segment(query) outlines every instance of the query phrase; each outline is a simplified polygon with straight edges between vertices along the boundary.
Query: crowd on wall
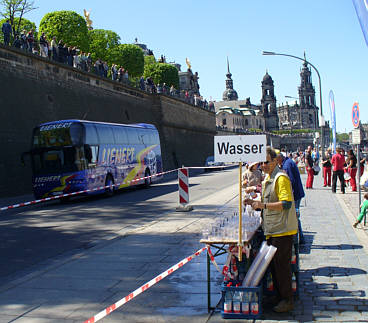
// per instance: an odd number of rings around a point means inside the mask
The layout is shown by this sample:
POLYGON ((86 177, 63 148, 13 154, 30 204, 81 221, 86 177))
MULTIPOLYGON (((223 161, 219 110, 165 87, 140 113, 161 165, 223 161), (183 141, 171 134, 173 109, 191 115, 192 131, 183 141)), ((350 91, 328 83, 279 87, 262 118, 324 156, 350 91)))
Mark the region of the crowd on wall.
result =
POLYGON ((215 112, 213 103, 208 101, 201 96, 191 91, 180 90, 176 89, 173 85, 170 87, 165 84, 155 84, 151 77, 147 77, 146 79, 142 76, 136 84, 132 83, 129 78, 129 71, 122 66, 114 64, 110 66, 104 61, 99 58, 93 62, 91 53, 85 53, 78 48, 64 43, 63 40, 58 40, 52 36, 51 42, 43 32, 37 41, 33 30, 28 31, 24 30, 18 35, 16 34, 11 44, 12 28, 8 20, 2 25, 2 30, 4 37, 4 44, 8 46, 11 45, 14 47, 42 57, 47 58, 56 62, 62 63, 81 70, 94 73, 99 76, 107 78, 111 77, 112 80, 132 86, 148 92, 152 94, 162 94, 169 95, 182 100, 188 103, 215 112))

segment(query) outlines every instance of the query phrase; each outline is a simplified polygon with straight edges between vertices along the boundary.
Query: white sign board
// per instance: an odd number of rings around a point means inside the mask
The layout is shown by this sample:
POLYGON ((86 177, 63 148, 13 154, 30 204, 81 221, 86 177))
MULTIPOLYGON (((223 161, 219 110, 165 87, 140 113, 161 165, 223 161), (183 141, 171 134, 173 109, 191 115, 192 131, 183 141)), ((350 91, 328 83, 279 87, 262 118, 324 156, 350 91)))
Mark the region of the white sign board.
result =
POLYGON ((361 143, 361 135, 360 130, 358 127, 357 129, 353 129, 352 132, 352 143, 353 145, 357 145, 361 143))
POLYGON ((214 136, 214 156, 215 162, 245 162, 249 163, 266 161, 266 146, 267 144, 266 135, 241 135, 239 136, 236 135, 232 136, 214 136))

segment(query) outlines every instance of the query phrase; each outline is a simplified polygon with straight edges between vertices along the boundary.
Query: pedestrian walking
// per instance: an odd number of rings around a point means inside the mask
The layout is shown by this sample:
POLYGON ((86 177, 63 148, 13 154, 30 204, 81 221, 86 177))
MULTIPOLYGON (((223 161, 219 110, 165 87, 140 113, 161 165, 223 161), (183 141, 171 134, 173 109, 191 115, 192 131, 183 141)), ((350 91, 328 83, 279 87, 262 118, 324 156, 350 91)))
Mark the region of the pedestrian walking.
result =
POLYGON ((2 25, 2 29, 4 40, 4 44, 7 46, 9 46, 10 41, 10 37, 12 33, 12 28, 10 22, 9 24, 9 20, 6 20, 2 25))
POLYGON ((312 156, 312 147, 310 146, 308 146, 307 151, 305 157, 305 162, 307 174, 306 189, 311 189, 313 188, 314 172, 314 168, 313 170, 314 164, 314 162, 312 156))
POLYGON ((344 170, 345 159, 343 154, 343 150, 339 147, 337 148, 336 149, 336 154, 333 155, 331 159, 331 163, 333 166, 332 187, 332 192, 336 194, 337 178, 339 178, 341 189, 342 194, 345 194, 344 170))

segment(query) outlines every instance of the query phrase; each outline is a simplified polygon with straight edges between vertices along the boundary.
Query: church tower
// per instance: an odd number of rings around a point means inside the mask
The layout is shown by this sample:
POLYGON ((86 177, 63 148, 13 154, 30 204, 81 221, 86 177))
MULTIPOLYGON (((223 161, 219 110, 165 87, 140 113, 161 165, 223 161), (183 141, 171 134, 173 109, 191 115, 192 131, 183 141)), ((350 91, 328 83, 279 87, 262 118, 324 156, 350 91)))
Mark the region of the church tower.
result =
POLYGON ((315 90, 312 84, 311 71, 306 61, 304 61, 302 70, 300 71, 301 83, 299 87, 298 87, 300 107, 301 111, 300 112, 301 121, 300 119, 301 128, 308 129, 314 129, 318 128, 318 108, 315 102, 315 90))
POLYGON ((265 119, 265 130, 271 131, 272 130, 279 130, 279 123, 276 106, 276 98, 274 94, 274 83, 270 75, 269 75, 267 71, 262 81, 262 97, 261 102, 263 115, 265 119))
POLYGON ((237 92, 233 89, 233 81, 231 77, 233 75, 230 73, 229 66, 229 62, 227 57, 227 71, 228 69, 226 76, 227 77, 226 82, 226 89, 223 93, 223 101, 231 101, 238 100, 238 96, 237 92))

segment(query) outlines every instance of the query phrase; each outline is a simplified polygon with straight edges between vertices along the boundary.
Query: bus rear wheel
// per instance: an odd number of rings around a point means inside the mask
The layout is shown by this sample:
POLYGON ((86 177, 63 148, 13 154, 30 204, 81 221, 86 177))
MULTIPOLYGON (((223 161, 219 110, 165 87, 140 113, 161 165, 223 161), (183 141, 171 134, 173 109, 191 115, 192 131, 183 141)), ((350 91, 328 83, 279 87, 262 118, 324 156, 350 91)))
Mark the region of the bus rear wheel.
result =
POLYGON ((114 195, 114 182, 113 177, 109 174, 108 174, 105 181, 105 186, 111 186, 105 188, 105 195, 108 197, 110 197, 114 195))

